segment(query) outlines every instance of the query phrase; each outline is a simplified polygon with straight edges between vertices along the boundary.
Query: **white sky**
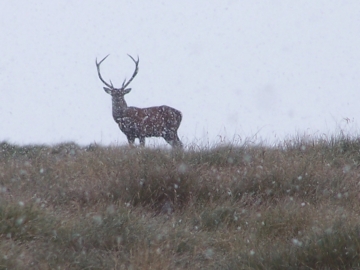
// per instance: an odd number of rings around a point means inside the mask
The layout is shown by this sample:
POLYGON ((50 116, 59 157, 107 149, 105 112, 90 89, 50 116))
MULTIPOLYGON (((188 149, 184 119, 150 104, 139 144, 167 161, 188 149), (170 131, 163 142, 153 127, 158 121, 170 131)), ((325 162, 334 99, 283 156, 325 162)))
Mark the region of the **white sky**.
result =
MULTIPOLYGON (((124 144, 128 142, 114 121, 111 112, 111 97, 104 92, 96 72, 95 59, 111 54, 102 67, 103 77, 118 86, 132 74, 134 66, 127 53, 140 56, 140 72, 131 84, 132 92, 125 97, 129 106, 145 107, 165 104, 183 111, 183 120, 178 133, 185 144, 193 143, 204 144, 216 142, 225 137, 228 141, 254 136, 269 141, 290 137, 296 134, 333 134, 342 129, 350 133, 357 133, 360 119, 360 0, 306 0, 302 1, 266 0, 221 1, 207 0, 159 1, 92 0, 84 1, 54 0, 50 1, 32 0, 2 0, 0 4, 0 37, 1 43, 0 74, 0 139, 16 143, 55 143, 69 141, 85 144, 96 142, 102 144, 124 144)), ((165 145, 165 141, 147 139, 148 143, 165 145)))

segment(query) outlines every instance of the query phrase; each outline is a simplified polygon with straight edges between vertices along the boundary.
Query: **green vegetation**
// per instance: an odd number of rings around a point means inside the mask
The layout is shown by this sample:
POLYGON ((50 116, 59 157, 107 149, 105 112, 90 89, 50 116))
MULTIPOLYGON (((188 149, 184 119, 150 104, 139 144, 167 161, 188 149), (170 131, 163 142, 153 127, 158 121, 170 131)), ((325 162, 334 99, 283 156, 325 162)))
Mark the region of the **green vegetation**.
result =
POLYGON ((221 145, 206 148, 190 147, 184 151, 144 148, 89 146, 81 147, 73 143, 65 143, 53 146, 40 145, 18 146, 3 141, 0 146, 0 269, 360 269, 360 139, 342 135, 330 138, 295 138, 271 147, 259 144, 221 145))

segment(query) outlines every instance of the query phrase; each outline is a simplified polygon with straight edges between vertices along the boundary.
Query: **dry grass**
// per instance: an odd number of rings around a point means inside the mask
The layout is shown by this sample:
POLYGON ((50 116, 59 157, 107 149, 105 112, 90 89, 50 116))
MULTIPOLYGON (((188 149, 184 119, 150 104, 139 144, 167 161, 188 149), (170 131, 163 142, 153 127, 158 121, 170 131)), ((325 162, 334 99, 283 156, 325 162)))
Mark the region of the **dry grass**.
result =
POLYGON ((160 149, 130 149, 126 147, 105 147, 94 145, 83 147, 70 143, 51 146, 18 146, 0 142, 0 269, 356 269, 360 268, 360 168, 360 140, 342 135, 333 138, 293 139, 272 147, 261 145, 222 145, 206 148, 189 147, 186 151, 175 151, 160 149))

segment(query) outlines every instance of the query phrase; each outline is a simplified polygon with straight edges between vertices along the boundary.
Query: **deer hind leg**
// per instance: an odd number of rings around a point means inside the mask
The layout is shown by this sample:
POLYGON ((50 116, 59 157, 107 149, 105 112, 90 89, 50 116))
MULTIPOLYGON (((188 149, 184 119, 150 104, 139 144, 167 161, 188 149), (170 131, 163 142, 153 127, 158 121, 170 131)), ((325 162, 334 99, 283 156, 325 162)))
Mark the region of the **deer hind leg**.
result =
POLYGON ((183 148, 183 145, 177 134, 178 133, 175 133, 176 137, 175 135, 175 141, 174 139, 175 145, 175 146, 179 148, 183 148))
POLYGON ((181 148, 183 147, 182 143, 179 138, 176 132, 174 131, 169 131, 164 135, 164 139, 173 147, 181 148))

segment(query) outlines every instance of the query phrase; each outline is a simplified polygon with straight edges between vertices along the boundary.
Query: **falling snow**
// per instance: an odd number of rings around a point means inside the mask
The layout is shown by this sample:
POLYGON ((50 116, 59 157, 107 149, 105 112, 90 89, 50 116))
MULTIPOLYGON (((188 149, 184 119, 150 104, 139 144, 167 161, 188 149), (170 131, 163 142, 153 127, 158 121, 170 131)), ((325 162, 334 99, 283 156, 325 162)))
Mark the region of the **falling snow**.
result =
MULTIPOLYGON (((85 144, 96 142, 105 144, 128 142, 111 120, 111 102, 102 89, 102 84, 97 78, 94 60, 111 53, 104 69, 105 77, 120 87, 124 78, 130 78, 133 67, 126 54, 139 55, 141 68, 137 76, 131 83, 132 90, 127 99, 128 105, 142 108, 166 104, 182 112, 183 119, 179 129, 179 138, 186 143, 195 142, 202 145, 222 141, 233 141, 239 138, 264 138, 268 142, 284 138, 292 134, 328 134, 340 130, 356 133, 359 125, 359 99, 360 39, 358 35, 360 22, 358 1, 333 2, 302 1, 289 5, 278 2, 266 7, 262 1, 186 2, 171 2, 155 1, 142 3, 107 0, 86 5, 80 4, 68 5, 62 1, 42 2, 31 0, 20 5, 15 1, 8 1, 2 5, 2 21, 4 26, 0 34, 3 41, 0 87, 3 94, 0 118, 2 138, 18 143, 54 143, 69 141, 85 144)), ((166 144, 162 140, 149 139, 150 143, 166 144)), ((143 121, 150 120, 145 115, 143 121)))

